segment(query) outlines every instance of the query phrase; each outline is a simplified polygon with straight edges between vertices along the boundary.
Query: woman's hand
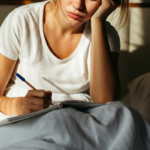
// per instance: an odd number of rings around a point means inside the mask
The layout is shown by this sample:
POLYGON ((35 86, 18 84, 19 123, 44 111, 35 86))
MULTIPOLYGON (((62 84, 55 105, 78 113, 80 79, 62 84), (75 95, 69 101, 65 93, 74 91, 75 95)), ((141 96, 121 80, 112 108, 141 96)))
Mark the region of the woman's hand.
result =
POLYGON ((29 91, 28 91, 27 95, 21 99, 19 106, 18 115, 22 115, 34 112, 40 110, 45 109, 43 108, 48 108, 52 100, 51 99, 52 93, 51 91, 37 90, 31 90, 29 91))
POLYGON ((120 1, 119 3, 115 3, 115 0, 96 0, 100 2, 98 3, 100 3, 98 8, 93 15, 92 14, 91 20, 95 20, 96 19, 102 21, 106 21, 107 17, 120 5, 120 1))

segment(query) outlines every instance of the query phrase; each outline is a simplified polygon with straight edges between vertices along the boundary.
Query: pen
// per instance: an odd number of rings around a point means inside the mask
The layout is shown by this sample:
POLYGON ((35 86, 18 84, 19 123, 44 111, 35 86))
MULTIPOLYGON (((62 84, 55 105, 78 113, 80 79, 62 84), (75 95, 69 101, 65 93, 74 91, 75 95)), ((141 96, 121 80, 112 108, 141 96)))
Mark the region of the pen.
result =
MULTIPOLYGON (((21 80, 31 87, 32 89, 36 90, 38 90, 34 87, 28 82, 20 75, 17 73, 16 72, 16 76, 21 80)), ((49 103, 52 105, 53 105, 53 103, 49 103)))

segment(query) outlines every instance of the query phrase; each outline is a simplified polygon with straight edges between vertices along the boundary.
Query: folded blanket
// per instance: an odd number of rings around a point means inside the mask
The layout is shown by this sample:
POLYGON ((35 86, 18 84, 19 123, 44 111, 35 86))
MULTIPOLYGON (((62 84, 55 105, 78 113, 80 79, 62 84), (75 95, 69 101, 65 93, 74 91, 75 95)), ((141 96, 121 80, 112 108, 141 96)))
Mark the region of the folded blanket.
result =
POLYGON ((15 123, 0 127, 0 150, 30 150, 66 150, 123 150, 150 150, 150 126, 148 122, 137 112, 133 109, 121 102, 110 102, 105 105, 103 105, 82 111, 82 112, 70 107, 62 109, 55 110, 51 112, 25 120, 15 123))

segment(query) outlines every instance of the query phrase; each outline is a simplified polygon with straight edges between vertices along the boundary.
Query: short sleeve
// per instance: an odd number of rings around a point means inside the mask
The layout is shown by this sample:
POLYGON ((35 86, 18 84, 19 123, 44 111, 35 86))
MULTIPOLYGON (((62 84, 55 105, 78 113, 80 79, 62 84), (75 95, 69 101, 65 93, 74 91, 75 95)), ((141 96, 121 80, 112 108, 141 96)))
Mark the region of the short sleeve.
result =
POLYGON ((106 28, 108 40, 110 48, 111 53, 112 52, 115 52, 120 54, 120 39, 118 33, 114 27, 108 22, 106 22, 106 28))
POLYGON ((20 42, 21 44, 20 39, 21 41, 20 36, 20 20, 18 11, 15 10, 11 12, 5 19, 1 27, 0 28, 0 53, 8 58, 13 60, 17 60, 19 56, 20 42))

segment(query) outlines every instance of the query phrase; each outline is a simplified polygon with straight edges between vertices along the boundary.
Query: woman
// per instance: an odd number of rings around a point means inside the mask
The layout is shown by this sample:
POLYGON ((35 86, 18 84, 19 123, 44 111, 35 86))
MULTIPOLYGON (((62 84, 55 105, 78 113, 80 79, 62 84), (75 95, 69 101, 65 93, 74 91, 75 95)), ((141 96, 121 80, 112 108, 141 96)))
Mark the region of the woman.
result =
POLYGON ((109 0, 60 0, 56 1, 52 0, 23 6, 16 9, 10 13, 1 26, 0 39, 0 71, 2 72, 0 78, 0 112, 6 115, 21 115, 40 110, 49 106, 51 101, 57 101, 71 99, 90 101, 100 103, 104 103, 115 100, 117 99, 120 93, 120 85, 118 75, 117 66, 120 48, 119 45, 119 38, 115 30, 106 20, 109 15, 121 4, 121 21, 123 18, 123 13, 128 11, 128 0, 124 1, 116 0, 117 1, 109 0), (31 84, 38 90, 33 90, 15 77, 16 72, 20 74, 31 84), (90 88, 90 96, 86 93, 90 88), (8 82, 13 84, 7 84, 8 82))

